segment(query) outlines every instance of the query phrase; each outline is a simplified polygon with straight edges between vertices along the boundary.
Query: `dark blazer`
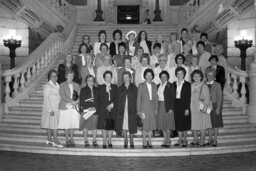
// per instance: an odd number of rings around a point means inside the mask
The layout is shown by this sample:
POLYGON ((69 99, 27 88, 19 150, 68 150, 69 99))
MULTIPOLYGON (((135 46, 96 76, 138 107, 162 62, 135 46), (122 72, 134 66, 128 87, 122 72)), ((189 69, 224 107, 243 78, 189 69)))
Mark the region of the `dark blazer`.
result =
MULTIPOLYGON (((97 112, 97 106, 96 106, 98 99, 98 89, 97 87, 93 87, 94 102, 88 102, 90 101, 85 102, 85 100, 92 98, 92 96, 91 89, 87 86, 86 86, 82 88, 80 92, 80 106, 79 110, 81 114, 85 108, 86 109, 90 107, 95 107, 97 112)), ((97 113, 98 112, 94 113, 97 114, 97 113)))
MULTIPOLYGON (((146 40, 146 43, 148 48, 150 52, 150 54, 149 55, 153 53, 151 52, 152 46, 152 42, 148 40, 146 40)), ((139 44, 140 44, 140 43, 139 42, 139 44)))
POLYGON ((129 133, 132 134, 133 134, 137 132, 137 87, 133 84, 131 83, 127 89, 124 84, 121 85, 118 90, 118 108, 117 121, 117 125, 116 130, 118 134, 121 134, 122 132, 123 121, 125 106, 126 99, 126 95, 127 95, 128 103, 128 115, 129 133))
POLYGON ((118 100, 118 89, 117 85, 113 84, 111 84, 110 97, 111 100, 109 100, 109 96, 107 92, 106 91, 106 85, 104 84, 100 85, 99 85, 97 106, 99 118, 98 119, 98 129, 104 129, 105 123, 105 119, 113 119, 115 124, 116 124, 116 120, 118 100), (110 113, 107 110, 107 106, 111 104, 112 102, 114 105, 114 106, 110 113), (109 115, 107 114, 109 113, 109 115))
MULTIPOLYGON (((140 44, 136 41, 134 41, 133 44, 134 48, 135 46, 135 51, 133 55, 134 57, 137 53, 138 49, 140 46, 140 44)), ((126 48, 128 56, 129 54, 129 41, 126 42, 126 48)))
MULTIPOLYGON (((215 79, 216 77, 215 81, 219 83, 220 83, 222 92, 223 90, 224 89, 226 80, 225 79, 225 71, 224 67, 217 65, 216 71, 216 75, 215 79)), ((211 68, 211 66, 207 67, 210 68, 211 68)))
MULTIPOLYGON (((188 82, 186 81, 185 80, 181 90, 181 98, 180 96, 181 104, 185 105, 184 106, 184 111, 187 110, 191 111, 190 110, 191 94, 191 84, 188 82)), ((176 93, 177 87, 176 82, 173 83, 175 92, 175 99, 176 97, 176 93)))
MULTIPOLYGON (((71 92, 67 81, 66 81, 60 84, 60 95, 61 99, 59 104, 59 108, 60 110, 64 110, 68 108, 66 108, 67 103, 72 103, 73 101, 71 97, 71 92)), ((73 82, 73 90, 76 91, 79 95, 80 93, 80 87, 77 83, 73 82)))
MULTIPOLYGON (((110 49, 109 47, 110 53, 110 54, 113 58, 116 54, 117 56, 116 51, 116 46, 115 42, 111 42, 110 45, 110 49)), ((120 41, 120 43, 121 43, 121 42, 120 41)), ((117 48, 118 48, 118 47, 117 46, 117 48)))
MULTIPOLYGON (((122 68, 118 69, 118 78, 117 85, 120 86, 122 85, 124 81, 123 78, 123 72, 127 71, 126 70, 123 66, 122 68)), ((132 78, 133 76, 132 80, 132 83, 135 84, 135 71, 132 67, 131 70, 133 71, 132 78)))
MULTIPOLYGON (((174 111, 175 96, 176 94, 174 87, 174 85, 169 82, 168 81, 164 90, 164 99, 166 112, 169 112, 169 110, 173 110, 174 111)), ((159 89, 160 84, 158 84, 157 86, 159 89)))
POLYGON ((60 85, 61 83, 66 81, 66 77, 65 76, 66 72, 68 69, 72 69, 74 73, 74 76, 73 81, 77 83, 79 83, 79 77, 78 68, 76 64, 72 64, 70 68, 69 68, 64 64, 60 64, 58 68, 58 79, 57 81, 60 85))

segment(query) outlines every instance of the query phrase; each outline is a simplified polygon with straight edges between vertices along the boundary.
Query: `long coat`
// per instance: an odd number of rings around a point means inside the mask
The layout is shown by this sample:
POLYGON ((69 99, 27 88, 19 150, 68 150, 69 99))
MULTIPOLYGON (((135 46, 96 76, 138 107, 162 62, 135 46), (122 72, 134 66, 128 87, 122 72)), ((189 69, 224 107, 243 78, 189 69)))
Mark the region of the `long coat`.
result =
POLYGON ((137 87, 133 84, 131 83, 128 88, 128 90, 125 86, 125 84, 123 84, 119 87, 118 92, 118 108, 117 121, 117 125, 116 129, 118 134, 121 134, 122 130, 124 114, 126 100, 126 96, 127 94, 128 106, 128 117, 129 133, 132 134, 136 133, 137 131, 137 87))
POLYGON ((96 109, 96 113, 94 114, 97 114, 97 108, 96 104, 98 103, 98 89, 97 87, 93 87, 94 102, 84 101, 91 98, 92 98, 91 89, 87 86, 86 86, 82 88, 80 92, 80 105, 79 112, 81 113, 86 109, 90 107, 95 107, 96 109))
POLYGON ((105 127, 105 123, 106 119, 112 119, 114 120, 114 124, 116 124, 117 107, 118 103, 118 89, 117 85, 113 84, 111 84, 110 96, 110 100, 109 101, 109 96, 107 92, 106 91, 106 85, 104 84, 100 85, 99 86, 98 99, 97 103, 98 115, 99 115, 98 122, 98 129, 104 129, 105 127), (114 106, 110 112, 106 109, 108 105, 112 104, 113 102, 114 106))
MULTIPOLYGON (((175 92, 174 85, 169 82, 167 82, 167 83, 164 90, 164 99, 166 112, 169 112, 169 110, 173 110, 174 111, 175 96, 175 92)), ((160 84, 158 84, 157 86, 159 89, 160 84)))

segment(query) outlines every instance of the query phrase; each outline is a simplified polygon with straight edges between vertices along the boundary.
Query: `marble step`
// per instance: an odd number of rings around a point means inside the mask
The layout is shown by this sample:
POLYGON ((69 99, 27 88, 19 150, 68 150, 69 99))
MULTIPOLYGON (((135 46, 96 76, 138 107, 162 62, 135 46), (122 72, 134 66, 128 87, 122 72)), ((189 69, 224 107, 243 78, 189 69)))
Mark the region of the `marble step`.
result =
POLYGON ((114 146, 114 148, 108 149, 102 149, 102 147, 96 148, 84 148, 83 145, 77 145, 73 148, 55 148, 51 146, 44 143, 36 143, 24 142, 8 141, 0 140, 0 150, 7 151, 11 151, 33 153, 49 154, 62 155, 76 155, 87 156, 85 155, 92 156, 102 156, 131 157, 143 157, 148 156, 146 157, 169 156, 183 156, 196 155, 217 154, 232 153, 243 152, 256 151, 256 141, 251 141, 232 143, 223 143, 218 145, 218 147, 205 147, 201 148, 197 147, 192 147, 188 146, 187 148, 176 147, 166 148, 161 148, 160 146, 156 146, 152 149, 142 149, 141 145, 137 146, 133 149, 127 148, 129 149, 124 149, 123 146, 114 146))
MULTIPOLYGON (((41 133, 46 131, 42 129, 41 128, 40 124, 31 123, 27 124, 29 123, 8 122, 0 122, 0 130, 9 131, 30 132, 29 133, 35 132, 33 133, 41 133)), ((242 123, 229 123, 224 125, 224 128, 220 129, 219 128, 219 133, 231 134, 236 133, 242 133, 246 134, 247 132, 251 132, 251 131, 255 132, 256 130, 256 124, 242 123)), ((82 134, 82 131, 76 130, 75 129, 75 133, 78 134, 82 134)), ((141 134, 141 132, 138 128, 138 134, 141 134)), ((64 130, 60 130, 61 133, 64 130)), ((98 132, 100 133, 100 129, 98 132)))
MULTIPOLYGON (((8 115, 5 115, 3 119, 4 122, 8 123, 8 122, 25 123, 35 123, 40 124, 41 122, 41 116, 39 115, 36 116, 38 117, 32 116, 35 118, 27 118, 23 116, 19 117, 8 117, 8 115)), ((246 115, 231 115, 229 116, 223 116, 223 122, 224 124, 231 123, 247 123, 248 121, 248 116, 246 115)))
MULTIPOLYGON (((0 131, 0 141, 3 140, 11 141, 28 142, 41 143, 45 141, 46 139, 46 134, 43 134, 35 135, 19 133, 5 132, 0 131)), ((223 143, 232 142, 256 141, 256 133, 252 133, 250 134, 244 134, 224 135, 220 134, 218 137, 218 142, 219 144, 223 143)), ((123 145, 124 140, 123 137, 117 137, 113 136, 112 141, 113 145, 123 145)), ((76 135, 75 134, 74 140, 76 144, 83 145, 84 143, 84 138, 80 133, 80 136, 76 135)), ((163 142, 163 137, 153 137, 152 140, 152 144, 160 146, 163 142)), ((142 143, 142 136, 137 134, 134 138, 134 144, 137 145, 141 145, 142 143)), ((97 138, 97 142, 100 144, 104 143, 103 142, 102 135, 98 133, 97 138)), ((61 143, 65 143, 65 135, 63 134, 59 134, 59 139, 61 143)), ((171 138, 171 143, 173 144, 177 143, 178 139, 177 137, 175 138, 171 138)), ((88 139, 91 144, 92 141, 92 135, 88 135, 88 139)), ((191 142, 193 140, 193 136, 189 136, 187 141, 191 142)))

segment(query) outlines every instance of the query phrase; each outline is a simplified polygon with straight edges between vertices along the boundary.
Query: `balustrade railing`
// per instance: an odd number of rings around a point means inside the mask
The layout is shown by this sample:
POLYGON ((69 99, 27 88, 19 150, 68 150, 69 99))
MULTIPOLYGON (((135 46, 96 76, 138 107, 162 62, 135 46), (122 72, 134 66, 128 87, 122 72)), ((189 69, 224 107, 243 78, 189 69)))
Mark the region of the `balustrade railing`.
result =
POLYGON ((184 16, 187 18, 189 18, 193 16, 199 8, 203 6, 205 4, 205 0, 191 0, 183 6, 181 8, 182 11, 184 16))
POLYGON ((40 77, 44 76, 48 71, 48 70, 52 68, 58 59, 66 54, 71 50, 74 39, 75 38, 76 26, 74 26, 69 36, 65 37, 63 34, 57 33, 53 33, 31 54, 26 62, 22 66, 15 68, 11 70, 4 71, 3 76, 5 83, 5 88, 4 92, 5 96, 4 99, 5 103, 5 107, 17 104, 18 100, 27 96, 29 91, 30 91, 35 87, 37 83, 40 79, 40 77))
MULTIPOLYGON (((241 107, 243 107, 245 109, 249 99, 248 98, 249 77, 248 73, 230 65, 229 63, 226 70, 226 82, 225 93, 230 97, 233 102, 234 106, 241 107)), ((245 114, 246 110, 242 112, 245 114)))

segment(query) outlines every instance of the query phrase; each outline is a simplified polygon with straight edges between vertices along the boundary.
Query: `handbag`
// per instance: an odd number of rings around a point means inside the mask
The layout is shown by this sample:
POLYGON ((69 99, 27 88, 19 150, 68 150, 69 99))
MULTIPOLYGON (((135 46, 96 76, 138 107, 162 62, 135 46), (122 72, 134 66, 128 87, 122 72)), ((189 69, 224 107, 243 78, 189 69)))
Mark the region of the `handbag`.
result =
POLYGON ((202 85, 200 89, 199 98, 199 106, 200 112, 204 113, 205 114, 210 114, 211 112, 211 108, 210 108, 203 103, 204 99, 201 98, 202 91, 203 85, 202 85), (203 109, 207 108, 206 109, 206 110, 203 109))
POLYGON ((73 90, 72 100, 75 101, 77 101, 79 97, 79 96, 77 91, 73 90))

